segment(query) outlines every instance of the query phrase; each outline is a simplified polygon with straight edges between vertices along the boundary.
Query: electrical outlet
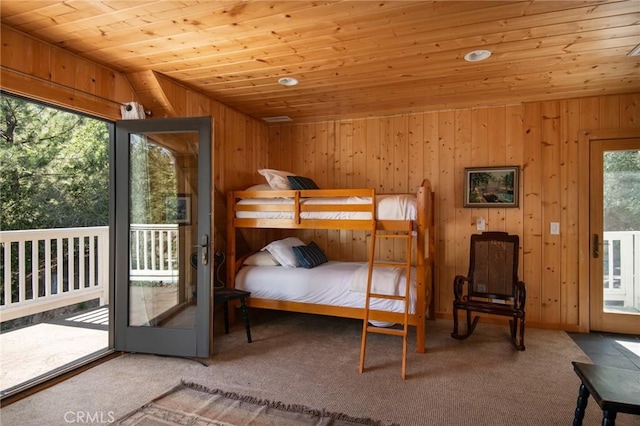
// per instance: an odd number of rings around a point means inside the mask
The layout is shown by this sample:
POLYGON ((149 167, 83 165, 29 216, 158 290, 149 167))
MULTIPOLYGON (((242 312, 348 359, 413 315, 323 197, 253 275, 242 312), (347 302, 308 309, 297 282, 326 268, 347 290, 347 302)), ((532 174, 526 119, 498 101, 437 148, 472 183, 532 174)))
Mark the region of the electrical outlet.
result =
POLYGON ((550 225, 550 234, 553 235, 559 235, 560 233, 560 223, 558 222, 551 222, 550 225))
POLYGON ((485 231, 486 227, 486 222, 484 217, 478 217, 477 219, 476 226, 478 231, 485 231))

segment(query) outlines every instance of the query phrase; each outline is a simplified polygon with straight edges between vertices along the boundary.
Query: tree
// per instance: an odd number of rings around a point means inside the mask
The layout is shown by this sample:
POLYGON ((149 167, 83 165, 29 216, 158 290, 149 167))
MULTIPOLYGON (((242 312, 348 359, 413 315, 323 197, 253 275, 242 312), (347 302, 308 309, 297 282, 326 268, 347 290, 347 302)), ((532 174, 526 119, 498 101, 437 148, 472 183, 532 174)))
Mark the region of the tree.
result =
POLYGON ((604 231, 640 231, 640 151, 609 151, 604 153, 604 198, 603 202, 605 219, 604 231))
POLYGON ((131 223, 144 224, 154 224, 175 223, 175 218, 167 217, 168 210, 172 207, 171 202, 175 201, 177 184, 176 177, 175 158, 171 152, 151 141, 146 137, 134 137, 130 145, 130 164, 131 223))
POLYGON ((109 214, 109 161, 108 156, 109 136, 107 123, 94 119, 44 106, 2 94, 0 98, 0 168, 0 230, 36 229, 77 226, 95 226, 108 224, 109 214))

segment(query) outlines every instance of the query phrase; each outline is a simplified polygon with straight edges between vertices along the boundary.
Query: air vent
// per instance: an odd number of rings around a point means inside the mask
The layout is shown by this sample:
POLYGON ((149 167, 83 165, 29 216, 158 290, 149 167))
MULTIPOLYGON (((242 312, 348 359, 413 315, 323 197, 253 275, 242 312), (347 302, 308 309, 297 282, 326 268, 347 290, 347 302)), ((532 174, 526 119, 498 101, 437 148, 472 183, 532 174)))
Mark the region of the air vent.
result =
POLYGON ((261 118, 265 121, 271 123, 286 122, 293 121, 290 117, 286 116, 274 116, 272 117, 267 117, 261 118))
POLYGON ((640 45, 638 45, 630 51, 627 55, 628 56, 640 56, 640 45))

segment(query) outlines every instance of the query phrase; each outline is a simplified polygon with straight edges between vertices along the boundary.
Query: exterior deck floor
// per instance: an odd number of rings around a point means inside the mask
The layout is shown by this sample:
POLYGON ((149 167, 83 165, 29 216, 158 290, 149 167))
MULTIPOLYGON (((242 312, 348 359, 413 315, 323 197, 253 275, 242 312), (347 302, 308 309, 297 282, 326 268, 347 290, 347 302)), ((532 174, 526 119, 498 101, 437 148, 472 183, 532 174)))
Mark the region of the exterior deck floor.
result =
POLYGON ((108 345, 108 307, 102 307, 91 311, 45 322, 0 333, 0 392, 3 394, 29 381, 36 380, 53 371, 65 368, 71 364, 107 349, 108 345))

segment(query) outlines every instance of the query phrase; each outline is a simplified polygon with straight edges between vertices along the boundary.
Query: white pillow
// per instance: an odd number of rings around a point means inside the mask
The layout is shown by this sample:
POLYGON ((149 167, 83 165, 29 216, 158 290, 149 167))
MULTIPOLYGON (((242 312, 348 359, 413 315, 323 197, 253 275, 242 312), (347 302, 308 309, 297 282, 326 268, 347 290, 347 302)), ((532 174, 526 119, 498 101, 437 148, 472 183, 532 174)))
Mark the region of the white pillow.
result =
POLYGON ((244 265, 253 266, 280 266, 280 263, 267 251, 260 251, 260 252, 253 254, 245 259, 243 263, 244 265))
POLYGON ((300 266, 291 247, 305 245, 301 240, 295 237, 289 237, 284 239, 271 242, 260 250, 263 251, 268 251, 283 267, 290 268, 294 268, 300 266))
POLYGON ((266 184, 256 184, 258 185, 253 185, 245 189, 247 191, 268 191, 273 190, 270 185, 266 184))
POLYGON ((272 189, 281 190, 292 190, 291 186, 286 176, 295 176, 294 173, 272 169, 261 169, 257 172, 265 177, 266 181, 272 189))

